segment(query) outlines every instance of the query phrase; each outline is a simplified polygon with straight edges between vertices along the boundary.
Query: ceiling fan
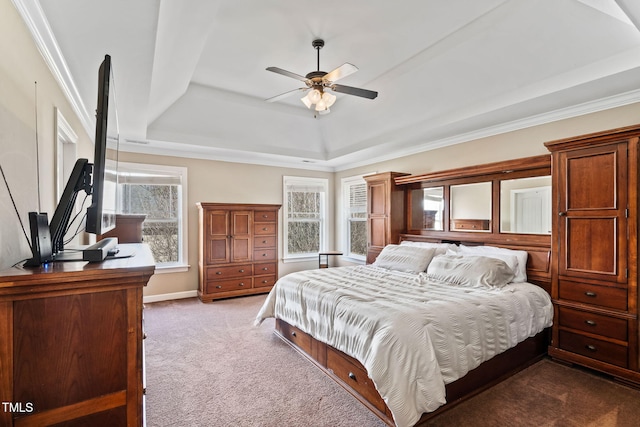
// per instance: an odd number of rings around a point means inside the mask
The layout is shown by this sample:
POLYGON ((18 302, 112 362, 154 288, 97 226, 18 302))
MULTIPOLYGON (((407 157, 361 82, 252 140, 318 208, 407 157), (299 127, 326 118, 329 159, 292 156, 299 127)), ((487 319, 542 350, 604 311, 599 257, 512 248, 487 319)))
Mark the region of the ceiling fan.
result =
POLYGON ((285 98, 301 91, 309 92, 300 100, 310 109, 315 103, 315 110, 321 114, 325 114, 330 112, 329 107, 331 107, 336 100, 336 96, 325 90, 329 89, 335 92, 371 99, 375 99, 379 93, 374 91, 353 87, 343 85, 335 84, 336 81, 356 72, 358 69, 355 65, 348 63, 342 65, 330 72, 320 71, 320 50, 324 45, 324 40, 317 39, 312 42, 312 46, 317 50, 317 71, 313 71, 304 76, 276 67, 268 67, 266 70, 296 79, 305 83, 305 87, 300 88, 289 91, 266 100, 268 102, 274 102, 285 98))

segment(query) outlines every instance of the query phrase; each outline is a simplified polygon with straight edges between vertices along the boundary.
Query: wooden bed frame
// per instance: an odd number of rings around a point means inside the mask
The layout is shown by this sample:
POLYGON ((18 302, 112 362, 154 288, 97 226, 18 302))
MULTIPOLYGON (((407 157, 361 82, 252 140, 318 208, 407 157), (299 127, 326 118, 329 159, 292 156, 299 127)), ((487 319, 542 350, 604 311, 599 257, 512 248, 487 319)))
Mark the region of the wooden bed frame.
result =
MULTIPOLYGON (((370 379, 364 366, 355 359, 322 342, 280 319, 276 319, 275 333, 295 349, 301 353, 355 397, 389 426, 395 426, 391 413, 370 379)), ((490 387, 538 361, 546 355, 550 337, 550 328, 485 362, 456 381, 446 386, 447 404, 432 412, 424 414, 415 426, 425 425, 426 421, 490 387)), ((491 242, 487 244, 517 250, 526 250, 529 254, 527 268, 528 281, 537 285, 550 292, 551 283, 550 258, 550 246, 547 242, 522 245, 509 241, 505 243, 491 242)), ((401 235, 400 240, 439 242, 438 240, 418 235, 401 235)), ((468 245, 480 245, 480 241, 456 242, 468 245)))

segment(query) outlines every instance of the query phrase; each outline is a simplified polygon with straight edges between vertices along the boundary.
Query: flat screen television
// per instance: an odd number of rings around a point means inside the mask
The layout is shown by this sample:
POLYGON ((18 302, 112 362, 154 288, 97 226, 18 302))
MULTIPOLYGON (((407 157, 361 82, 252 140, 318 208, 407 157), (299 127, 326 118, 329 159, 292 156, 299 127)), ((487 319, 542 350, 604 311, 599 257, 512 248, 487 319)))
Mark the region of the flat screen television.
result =
POLYGON ((117 162, 119 134, 115 87, 111 70, 111 57, 107 54, 99 69, 99 83, 96 116, 95 150, 92 177, 92 203, 87 212, 85 231, 94 234, 103 234, 115 227, 117 202, 117 162))
POLYGON ((86 232, 98 235, 111 230, 115 225, 117 198, 117 164, 119 135, 115 91, 110 56, 106 54, 98 73, 98 96, 96 114, 96 126, 93 163, 83 158, 77 160, 49 225, 50 242, 51 250, 42 251, 41 243, 47 239, 43 237, 43 230, 34 229, 39 222, 42 226, 42 217, 46 218, 46 214, 29 213, 35 217, 31 226, 32 248, 33 256, 25 265, 37 265, 65 258, 63 252, 72 217, 75 213, 75 204, 78 193, 84 190, 91 198, 91 204, 87 209, 85 227, 86 232), (35 221, 36 216, 41 221, 35 221))

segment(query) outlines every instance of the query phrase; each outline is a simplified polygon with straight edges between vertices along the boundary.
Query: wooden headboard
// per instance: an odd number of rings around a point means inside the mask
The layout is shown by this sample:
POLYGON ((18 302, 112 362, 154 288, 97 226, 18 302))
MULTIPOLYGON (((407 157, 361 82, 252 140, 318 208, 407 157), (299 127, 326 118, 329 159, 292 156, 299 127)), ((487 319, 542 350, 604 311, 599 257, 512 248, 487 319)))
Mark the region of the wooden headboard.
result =
POLYGON ((438 243, 453 243, 458 245, 473 246, 487 245, 516 250, 523 250, 528 253, 527 270, 527 280, 543 288, 549 293, 551 293, 551 249, 549 244, 542 243, 538 244, 530 242, 519 243, 506 237, 504 242, 497 241, 494 237, 490 242, 483 242, 479 240, 471 241, 457 241, 438 239, 422 235, 408 234, 400 234, 400 242, 405 241, 427 242, 438 243))

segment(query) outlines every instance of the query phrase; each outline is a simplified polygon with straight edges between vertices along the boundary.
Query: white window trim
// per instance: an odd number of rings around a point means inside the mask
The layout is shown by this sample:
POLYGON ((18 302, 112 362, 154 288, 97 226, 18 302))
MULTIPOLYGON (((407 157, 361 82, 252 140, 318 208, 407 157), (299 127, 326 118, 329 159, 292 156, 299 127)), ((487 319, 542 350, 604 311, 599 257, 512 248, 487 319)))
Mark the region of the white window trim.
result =
POLYGON ((342 198, 339 217, 341 218, 341 240, 344 254, 343 258, 350 261, 364 264, 366 261, 366 255, 350 254, 349 229, 348 225, 349 219, 349 196, 350 198, 349 190, 351 185, 358 184, 367 184, 363 177, 372 173, 366 173, 366 174, 341 178, 341 188, 342 198))
POLYGON ((181 235, 179 252, 182 258, 176 263, 166 263, 156 266, 156 273, 172 273, 189 271, 188 258, 188 204, 187 197, 188 193, 187 180, 187 173, 188 169, 185 167, 148 164, 122 162, 118 162, 118 169, 124 168, 142 172, 167 172, 181 177, 181 216, 180 220, 181 224, 181 235))
POLYGON ((283 176, 283 263, 309 261, 318 259, 318 255, 305 254, 295 255, 288 254, 288 210, 287 185, 316 185, 322 187, 324 193, 321 197, 322 218, 320 224, 320 252, 325 251, 328 245, 328 227, 327 223, 329 219, 329 180, 325 178, 301 177, 291 176, 283 176))

